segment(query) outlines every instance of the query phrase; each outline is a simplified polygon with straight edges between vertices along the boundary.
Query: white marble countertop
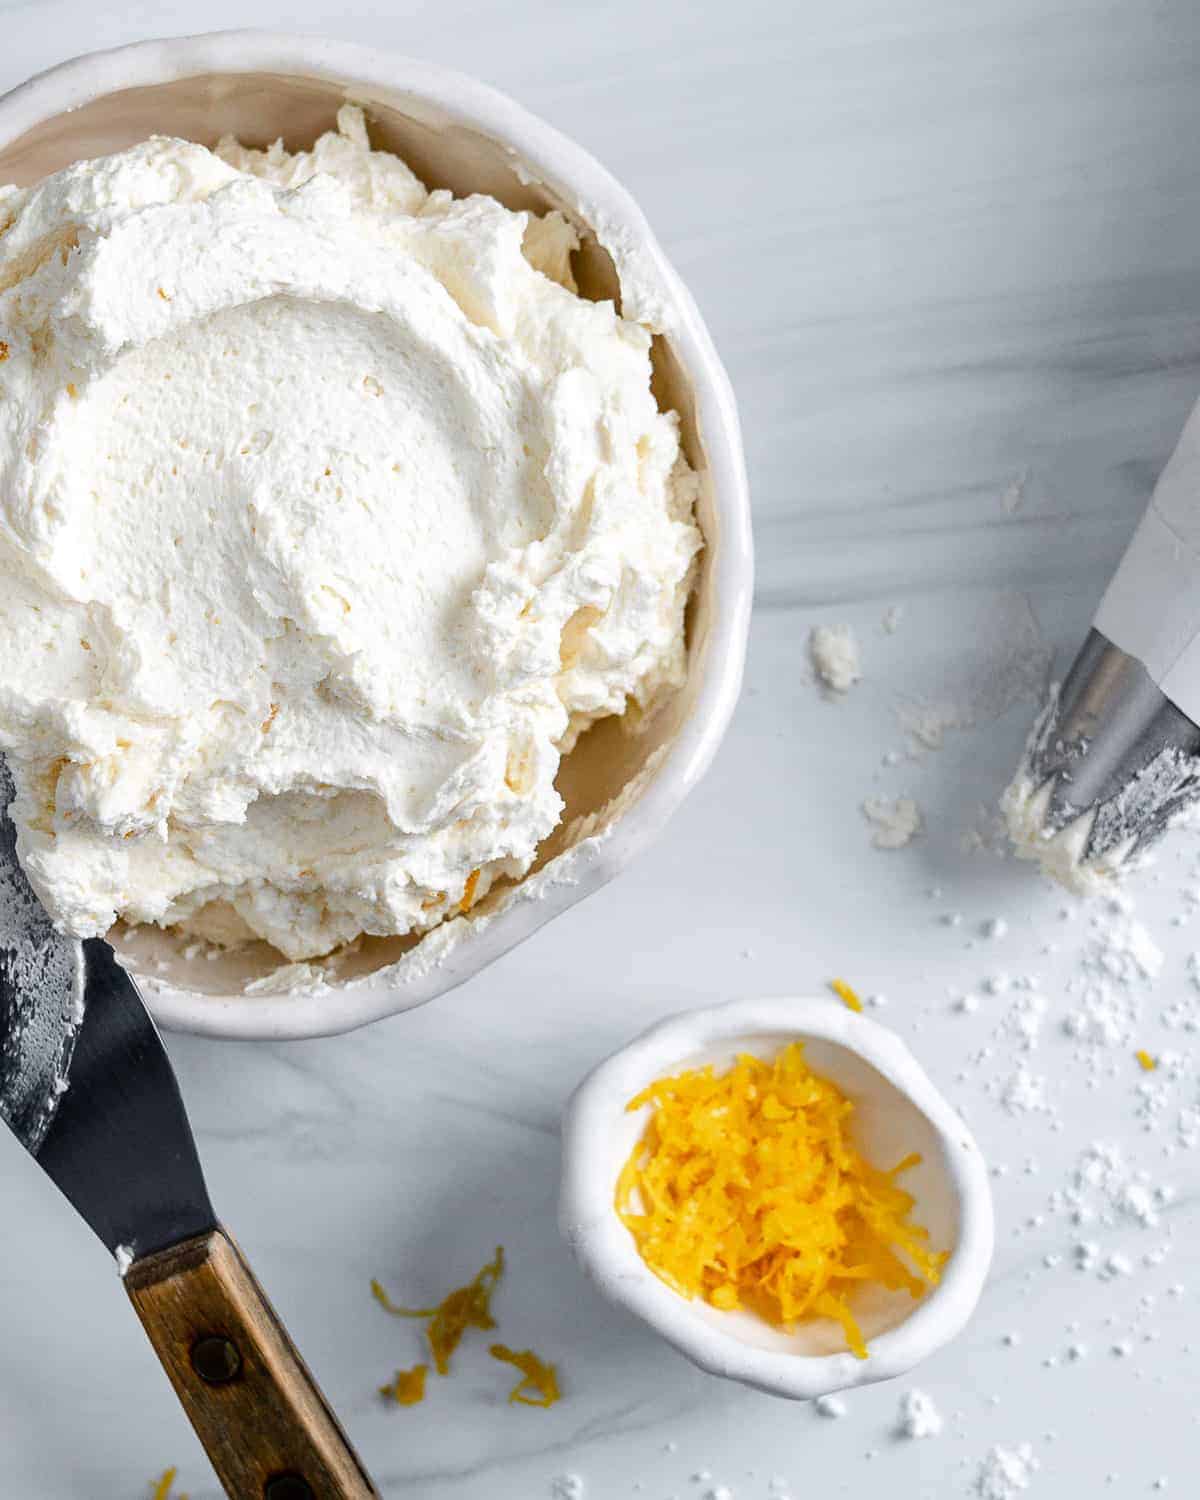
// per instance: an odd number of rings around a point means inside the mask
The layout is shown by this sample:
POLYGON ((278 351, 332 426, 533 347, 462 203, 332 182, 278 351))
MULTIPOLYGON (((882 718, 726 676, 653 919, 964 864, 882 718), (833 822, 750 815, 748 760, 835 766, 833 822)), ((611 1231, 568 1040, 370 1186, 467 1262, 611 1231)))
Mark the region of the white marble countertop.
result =
MULTIPOLYGON (((1093 1090, 1062 1027, 1090 923, 1016 863, 963 846, 1014 765, 1049 652, 1069 658, 1200 385, 1200 11, 1191 0, 829 0, 615 1, 600 11, 536 0, 509 5, 236 0, 2 4, 1 86, 77 51, 151 35, 250 23, 329 32, 458 64, 507 90, 594 149, 639 197, 708 316, 740 395, 755 501, 761 573, 746 695, 718 764, 652 855, 472 983, 424 1010, 337 1040, 271 1047, 170 1040, 218 1207, 237 1234, 388 1496, 536 1500, 566 1471, 582 1475, 589 1500, 705 1496, 967 1496, 989 1448, 1033 1444, 1032 1497, 1196 1491, 1200 1286, 1186 1248, 1200 1227, 1200 1152, 1178 1144, 1177 1116, 1197 1100, 1197 1078, 1157 1076, 1164 1104, 1151 1129, 1139 1115, 1133 1044, 1106 1053, 1104 1086, 1093 1090), (921 1443, 894 1436, 897 1402, 912 1380, 852 1395, 840 1422, 702 1376, 585 1285, 554 1232, 558 1110, 582 1071, 657 1015, 730 996, 815 991, 834 973, 889 997, 889 1019, 964 1110, 997 1167, 998 1255, 975 1323, 916 1377, 947 1418, 942 1435, 921 1443), (386 1318, 366 1291, 373 1275, 410 1298, 435 1297, 474 1272, 498 1242, 511 1261, 497 1304, 505 1338, 559 1360, 566 1399, 550 1412, 511 1408, 480 1338, 418 1409, 385 1410, 374 1387, 419 1354, 417 1330, 386 1318), (1109 1140, 1175 1196, 1156 1225, 1076 1226, 1048 1202, 1092 1140, 1109 1140), (989 1042, 1008 1004, 981 985, 996 972, 1034 976, 1050 1010, 1028 1068, 1044 1078, 1055 1113, 1011 1117, 987 1090, 1020 1063, 1011 1041, 989 1042), (850 621, 863 641, 866 679, 840 704, 822 701, 806 668, 805 637, 816 621, 850 621), (860 801, 904 793, 922 802, 926 835, 898 853, 872 851, 860 801), (972 722, 914 758, 898 715, 915 702, 949 705, 972 722), (1081 1237, 1128 1257, 1135 1274, 1106 1280, 1073 1264, 1081 1237), (976 1013, 955 1010, 960 993, 984 994, 976 1013)), ((98 1246, 7 1136, 0 1138, 0 1493, 8 1500, 133 1500, 170 1463, 193 1500, 216 1500, 216 1485, 98 1246)), ((1138 912, 1167 954, 1158 984, 1137 986, 1136 1045, 1193 1056, 1200 1042, 1160 1022, 1169 1004, 1199 1002, 1185 959, 1200 943, 1195 842, 1179 836, 1137 886, 1138 912)))

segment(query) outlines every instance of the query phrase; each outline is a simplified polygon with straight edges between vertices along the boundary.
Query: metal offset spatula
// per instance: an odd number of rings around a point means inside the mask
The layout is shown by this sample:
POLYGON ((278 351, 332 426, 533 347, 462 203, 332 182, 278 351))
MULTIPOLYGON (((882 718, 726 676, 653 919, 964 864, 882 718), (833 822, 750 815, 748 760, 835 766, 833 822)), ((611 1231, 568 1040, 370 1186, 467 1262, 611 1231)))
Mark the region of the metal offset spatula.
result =
POLYGON ((130 1299, 224 1487, 235 1500, 366 1500, 379 1494, 246 1263, 213 1212, 174 1074, 158 1034, 134 984, 102 940, 78 942, 57 934, 18 865, 8 807, 14 788, 0 756, 0 1115, 117 1259, 130 1299))

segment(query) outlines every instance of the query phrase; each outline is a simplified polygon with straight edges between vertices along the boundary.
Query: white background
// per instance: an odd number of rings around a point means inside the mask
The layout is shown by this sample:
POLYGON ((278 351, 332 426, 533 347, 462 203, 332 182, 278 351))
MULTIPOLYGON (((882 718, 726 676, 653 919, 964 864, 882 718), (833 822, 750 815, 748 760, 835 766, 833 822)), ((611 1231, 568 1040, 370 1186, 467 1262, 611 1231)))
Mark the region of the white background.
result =
MULTIPOLYGON (((78 52, 154 35, 252 23, 327 33, 451 63, 495 83, 592 149, 634 191, 696 295, 732 373, 745 427, 761 560, 747 692, 715 769, 652 855, 468 986, 423 1011, 338 1040, 273 1047, 170 1040, 216 1199, 388 1496, 537 1500, 563 1471, 582 1474, 590 1498, 700 1496, 716 1483, 749 1500, 782 1475, 796 1496, 964 1496, 991 1445, 1034 1444, 1036 1496, 1196 1491, 1200 1276, 1190 1283, 1200 1155, 1171 1149, 1174 1113, 1195 1098, 1195 1079, 1175 1085, 1162 1129, 1146 1133, 1136 1115, 1137 1066, 1125 1048, 1105 1057, 1113 1075, 1091 1091, 1059 1026, 1090 917, 1059 918, 1063 900, 1015 863, 961 845, 1016 763, 1048 649, 1068 660, 1200 385, 1200 11, 1191 0, 890 0, 465 4, 149 3, 0 5, 0 85, 78 52), (892 1435, 902 1383, 854 1395, 841 1422, 701 1376, 583 1283, 554 1233, 558 1111, 590 1064, 661 1013, 737 995, 816 991, 834 973, 891 999, 885 1012, 964 1111, 997 1165, 998 1255, 980 1311, 966 1335, 919 1373, 948 1427, 928 1443, 892 1435), (386 1318, 366 1294, 371 1275, 419 1302, 470 1276, 500 1241, 511 1266, 497 1303, 504 1338, 559 1360, 566 1398, 550 1413, 505 1406, 503 1376, 477 1336, 422 1408, 384 1410, 375 1385, 419 1356, 416 1330, 386 1318), (1137 1271, 1107 1283, 1070 1265, 1078 1231, 1046 1201, 1093 1138, 1111 1139, 1178 1196, 1159 1227, 1088 1230, 1137 1271), (1005 1010, 1000 997, 963 1016, 953 1000, 999 970, 1036 975, 1051 1011, 1031 1067, 1045 1079, 1058 1116, 1009 1117, 985 1089, 1016 1061, 1008 1042, 973 1064, 1005 1010), (862 639, 867 678, 844 703, 823 702, 806 667, 806 633, 816 621, 852 621, 862 639), (902 793, 923 803, 926 835, 901 853, 872 851, 859 802, 902 793), (969 708, 973 722, 915 760, 896 714, 917 700, 969 708), (999 915, 1007 936, 984 940, 979 924, 999 915), (893 604, 905 610, 894 635, 880 623, 893 604)), ((8 1139, 0 1141, 0 1491, 7 1500, 133 1500, 171 1462, 194 1500, 215 1500, 216 1485, 152 1358, 104 1253, 8 1139)), ((1195 847, 1181 836, 1138 885, 1139 912, 1168 952, 1159 986, 1144 997, 1139 1045, 1188 1047, 1158 1023, 1164 1006, 1187 995, 1195 847)))

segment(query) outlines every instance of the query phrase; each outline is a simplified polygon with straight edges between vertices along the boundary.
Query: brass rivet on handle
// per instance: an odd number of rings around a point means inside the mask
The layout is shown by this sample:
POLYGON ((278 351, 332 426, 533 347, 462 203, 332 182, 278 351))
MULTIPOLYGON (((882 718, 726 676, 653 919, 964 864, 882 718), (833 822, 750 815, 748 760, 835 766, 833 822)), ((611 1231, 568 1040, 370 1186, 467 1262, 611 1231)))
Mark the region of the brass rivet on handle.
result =
POLYGON ((315 1500, 314 1492, 308 1483, 299 1475, 292 1473, 282 1473, 269 1478, 264 1487, 264 1500, 315 1500))
MULTIPOLYGON (((230 1382, 240 1374, 242 1366, 241 1354, 233 1341, 223 1335, 212 1334, 203 1336, 196 1340, 191 1349, 191 1362, 196 1372, 208 1385, 219 1385, 230 1382)), ((282 1500, 288 1500, 285 1492, 282 1500)))

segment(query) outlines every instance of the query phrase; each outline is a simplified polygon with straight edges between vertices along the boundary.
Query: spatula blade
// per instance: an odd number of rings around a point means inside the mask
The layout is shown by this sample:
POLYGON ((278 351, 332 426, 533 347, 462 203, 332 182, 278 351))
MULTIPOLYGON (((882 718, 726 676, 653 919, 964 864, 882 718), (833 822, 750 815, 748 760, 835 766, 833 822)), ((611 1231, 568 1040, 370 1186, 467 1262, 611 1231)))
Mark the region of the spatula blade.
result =
POLYGON ((121 969, 108 945, 97 939, 84 942, 84 1014, 69 1061, 68 1084, 35 1157, 111 1251, 138 1258, 215 1228, 216 1222, 177 1083, 160 1037, 131 978, 121 969))
POLYGON ((111 1251, 134 1259, 214 1228, 216 1223, 178 1087, 160 1038, 134 984, 102 940, 80 942, 57 933, 16 860, 14 828, 7 812, 13 786, 0 756, 0 1042, 0 1115, 111 1251))
POLYGON ((83 957, 80 943, 57 934, 16 860, 15 829, 6 811, 13 795, 13 785, 4 759, 0 756, 0 1114, 27 1150, 36 1156, 57 1109, 67 1077, 74 1043, 83 1012, 83 957))

